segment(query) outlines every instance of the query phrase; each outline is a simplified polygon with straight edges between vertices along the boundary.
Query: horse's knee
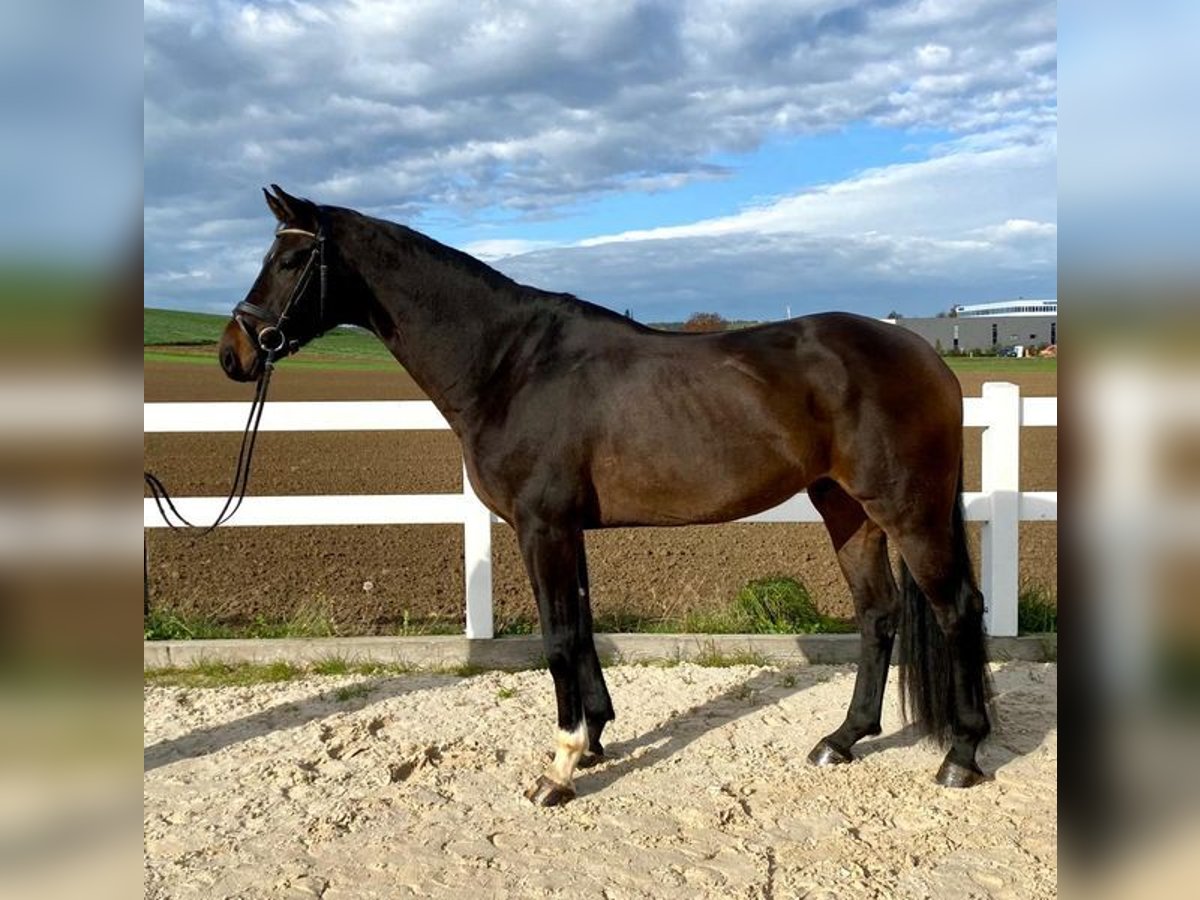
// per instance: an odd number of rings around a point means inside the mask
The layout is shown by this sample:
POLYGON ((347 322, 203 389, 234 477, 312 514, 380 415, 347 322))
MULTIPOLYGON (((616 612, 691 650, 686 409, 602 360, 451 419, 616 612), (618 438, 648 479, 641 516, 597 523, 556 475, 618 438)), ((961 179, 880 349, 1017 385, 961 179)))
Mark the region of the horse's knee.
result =
POLYGON ((554 677, 574 677, 579 654, 579 642, 577 634, 572 630, 548 630, 543 637, 544 651, 548 667, 554 677))
POLYGON ((858 611, 858 622, 860 631, 863 637, 882 643, 892 641, 896 633, 900 616, 898 604, 895 608, 888 608, 872 607, 858 611))

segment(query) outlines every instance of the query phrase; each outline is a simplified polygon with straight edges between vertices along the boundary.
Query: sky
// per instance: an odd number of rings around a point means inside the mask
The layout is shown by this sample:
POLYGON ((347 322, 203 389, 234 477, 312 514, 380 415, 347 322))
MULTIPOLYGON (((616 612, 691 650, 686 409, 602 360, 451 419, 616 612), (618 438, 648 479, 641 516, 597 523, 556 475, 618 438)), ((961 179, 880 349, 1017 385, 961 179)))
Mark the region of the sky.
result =
POLYGON ((874 315, 932 315, 959 303, 1057 295, 1057 43, 1055 3, 1042 0, 754 0, 463 3, 354 0, 255 2, 145 0, 144 63, 144 224, 146 305, 225 313, 243 297, 255 276, 275 225, 258 188, 275 182, 294 194, 401 222, 480 258, 521 282, 569 292, 653 323, 709 310, 735 319, 774 319, 834 308, 874 315))

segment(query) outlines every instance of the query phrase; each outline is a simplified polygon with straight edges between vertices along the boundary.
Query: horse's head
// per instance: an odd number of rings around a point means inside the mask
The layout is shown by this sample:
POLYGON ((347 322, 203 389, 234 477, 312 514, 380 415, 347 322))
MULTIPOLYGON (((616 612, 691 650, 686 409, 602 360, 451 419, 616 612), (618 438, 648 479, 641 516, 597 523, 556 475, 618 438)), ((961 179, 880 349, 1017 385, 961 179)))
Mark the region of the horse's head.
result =
POLYGON ((229 377, 240 382, 257 379, 265 364, 294 352, 327 329, 325 302, 325 237, 321 215, 315 203, 289 195, 276 185, 271 185, 274 194, 264 189, 267 204, 278 221, 274 240, 264 259, 262 267, 245 300, 238 304, 220 339, 218 350, 221 366, 229 377))

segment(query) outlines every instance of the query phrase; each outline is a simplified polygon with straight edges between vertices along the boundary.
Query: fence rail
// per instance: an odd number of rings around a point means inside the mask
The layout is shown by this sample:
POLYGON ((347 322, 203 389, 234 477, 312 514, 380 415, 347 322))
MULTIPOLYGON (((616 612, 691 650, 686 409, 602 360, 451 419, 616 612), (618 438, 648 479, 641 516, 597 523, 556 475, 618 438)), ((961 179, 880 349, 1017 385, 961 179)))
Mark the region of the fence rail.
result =
MULTIPOLYGON (((1057 492, 1021 492, 1019 486, 1020 433, 1022 427, 1057 427, 1057 397, 1021 398, 1017 385, 1006 383, 986 383, 981 396, 964 399, 964 426, 983 428, 981 491, 964 494, 966 519, 982 523, 982 585, 988 604, 989 633, 1000 636, 1017 634, 1019 522, 1057 520, 1057 492)), ((250 496, 227 527, 417 524, 458 524, 464 528, 466 637, 493 637, 491 525, 497 520, 476 497, 464 472, 461 493, 381 495, 250 496)), ((447 422, 429 401, 362 401, 358 402, 278 402, 266 404, 260 425, 262 431, 373 431, 449 429, 447 422)), ((144 433, 240 432, 245 426, 246 404, 222 403, 144 403, 144 433)), ((778 506, 739 521, 753 523, 817 523, 822 519, 805 494, 799 494, 778 506)), ((225 498, 195 497, 175 500, 182 514, 195 521, 212 520, 225 498)), ((144 499, 144 528, 165 527, 152 498, 144 499)))

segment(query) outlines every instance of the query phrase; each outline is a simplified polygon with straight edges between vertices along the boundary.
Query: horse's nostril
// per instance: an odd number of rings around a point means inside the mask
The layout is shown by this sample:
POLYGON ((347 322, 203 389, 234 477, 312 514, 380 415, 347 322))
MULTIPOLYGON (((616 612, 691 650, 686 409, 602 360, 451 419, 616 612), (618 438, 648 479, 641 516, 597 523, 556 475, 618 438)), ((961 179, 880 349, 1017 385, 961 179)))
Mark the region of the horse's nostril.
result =
POLYGON ((222 350, 220 357, 220 362, 222 367, 226 373, 231 375, 235 374, 236 368, 236 358, 235 354, 231 348, 227 347, 222 350))

